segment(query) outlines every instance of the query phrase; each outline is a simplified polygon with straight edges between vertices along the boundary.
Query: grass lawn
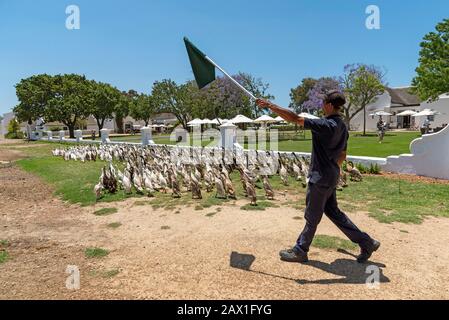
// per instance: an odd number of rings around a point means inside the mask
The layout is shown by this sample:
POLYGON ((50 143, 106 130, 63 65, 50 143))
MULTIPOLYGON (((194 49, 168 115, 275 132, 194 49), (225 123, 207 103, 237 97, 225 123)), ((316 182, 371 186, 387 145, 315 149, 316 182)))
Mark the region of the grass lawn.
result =
POLYGON ((388 223, 397 221, 407 223, 421 223, 426 216, 434 216, 449 217, 449 185, 445 184, 433 184, 421 182, 412 183, 407 181, 396 179, 387 178, 380 176, 365 176, 363 183, 351 183, 349 187, 343 191, 338 193, 339 199, 354 206, 359 210, 368 211, 370 215, 381 222, 388 223))
POLYGON ((323 249, 336 249, 334 250, 340 249, 353 250, 358 248, 358 245, 357 245, 350 241, 346 239, 343 239, 339 237, 324 235, 316 235, 313 240, 312 245, 312 246, 323 249))
POLYGON ((85 256, 88 258, 101 258, 107 256, 109 253, 109 251, 105 249, 101 248, 96 248, 87 248, 85 251, 85 256))
MULTIPOLYGON (((411 141, 421 136, 420 132, 388 132, 385 136, 383 143, 379 145, 376 133, 368 133, 365 137, 359 132, 351 132, 348 144, 348 154, 354 156, 366 156, 381 157, 383 158, 392 155, 398 155, 404 153, 410 153, 409 144, 410 146, 411 141)), ((294 139, 292 140, 283 140, 278 142, 278 147, 279 151, 311 152, 312 147, 311 138, 311 133, 307 130, 305 140, 294 139)), ((172 145, 176 143, 170 140, 170 135, 154 135, 153 140, 158 144, 165 144, 172 145)), ((134 136, 122 136, 110 138, 113 141, 141 142, 141 138, 139 134, 134 136)), ((207 142, 203 142, 203 147, 210 143, 207 142)), ((266 148, 269 149, 269 143, 266 148)))
POLYGON ((9 244, 7 240, 1 239, 0 242, 0 264, 6 262, 9 258, 8 252, 7 252, 6 248, 7 248, 9 244))
MULTIPOLYGON (((100 161, 85 163, 70 161, 65 161, 61 158, 55 157, 51 154, 51 150, 57 147, 66 147, 67 145, 52 143, 47 143, 43 144, 39 143, 39 146, 19 149, 28 155, 28 158, 17 161, 17 164, 26 171, 34 173, 41 177, 55 188, 55 193, 63 199, 72 203, 78 203, 82 205, 88 205, 96 203, 93 191, 93 187, 97 183, 101 172, 101 168, 107 163, 100 161)), ((124 193, 117 193, 103 198, 101 201, 106 202, 121 200, 127 197, 124 193)))
MULTIPOLYGON (((365 176, 364 181, 360 183, 350 183, 349 187, 338 193, 342 209, 349 212, 365 211, 380 222, 388 223, 396 221, 407 223, 419 223, 427 216, 442 216, 449 217, 449 185, 420 182, 413 183, 403 180, 396 180, 383 176, 365 176)), ((71 161, 65 161, 61 158, 51 156, 51 150, 60 144, 49 144, 20 149, 28 154, 29 158, 20 160, 16 163, 25 170, 35 174, 54 186, 56 194, 69 202, 84 205, 90 205, 95 203, 93 187, 97 183, 101 168, 106 164, 100 161, 83 163, 71 161)), ((120 190, 115 194, 106 194, 99 202, 107 202, 120 200, 130 197, 137 197, 135 205, 149 205, 155 208, 175 209, 181 206, 192 206, 200 210, 224 204, 233 205, 235 201, 228 199, 224 200, 215 198, 215 192, 208 194, 203 190, 203 200, 192 200, 190 194, 184 192, 180 199, 173 199, 170 194, 156 193, 155 198, 149 198, 135 194, 126 195, 120 190)), ((259 210, 280 205, 293 207, 299 211, 300 217, 304 208, 305 189, 297 182, 290 178, 289 186, 282 186, 279 176, 275 176, 270 179, 273 188, 281 192, 288 192, 296 195, 299 200, 282 203, 266 201, 263 188, 257 189, 259 207, 255 208, 245 205, 240 209, 247 210, 259 210)), ((232 179, 236 188, 237 198, 242 199, 243 195, 242 187, 237 173, 233 173, 232 179)))

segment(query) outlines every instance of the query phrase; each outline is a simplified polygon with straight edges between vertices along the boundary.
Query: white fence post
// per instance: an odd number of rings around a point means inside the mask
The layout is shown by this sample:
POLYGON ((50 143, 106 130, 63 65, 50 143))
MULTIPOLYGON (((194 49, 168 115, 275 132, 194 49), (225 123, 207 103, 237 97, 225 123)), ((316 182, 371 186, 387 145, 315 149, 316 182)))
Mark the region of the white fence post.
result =
POLYGON ((171 140, 173 137, 174 139, 177 143, 179 142, 182 144, 189 144, 190 142, 189 140, 188 142, 189 136, 187 130, 186 130, 183 128, 175 128, 171 136, 171 140))
POLYGON ((221 138, 221 147, 222 147, 226 149, 233 149, 234 145, 236 141, 236 128, 238 127, 231 123, 228 122, 223 124, 218 128, 220 128, 221 138))
POLYGON ((151 144, 155 144, 153 140, 152 139, 152 128, 150 127, 143 127, 142 129, 141 127, 142 145, 144 145, 145 146, 151 144))
POLYGON ((61 141, 65 140, 65 132, 64 130, 60 130, 59 133, 59 140, 61 141))
POLYGON ((47 140, 50 141, 51 141, 53 137, 52 132, 53 131, 47 131, 47 140))
POLYGON ((82 134, 82 130, 75 130, 74 133, 76 140, 77 143, 81 142, 83 139, 82 134))
POLYGON ((101 135, 101 139, 102 143, 110 143, 109 134, 109 129, 104 128, 100 130, 101 135))

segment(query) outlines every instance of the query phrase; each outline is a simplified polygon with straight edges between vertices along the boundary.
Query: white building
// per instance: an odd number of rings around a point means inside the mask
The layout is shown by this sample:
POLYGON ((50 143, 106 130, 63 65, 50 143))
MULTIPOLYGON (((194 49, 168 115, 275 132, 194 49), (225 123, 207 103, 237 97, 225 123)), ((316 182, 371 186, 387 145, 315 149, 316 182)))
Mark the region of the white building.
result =
MULTIPOLYGON (((443 127, 445 125, 449 124, 449 93, 439 95, 439 99, 433 102, 422 102, 419 110, 429 109, 434 110, 440 112, 437 115, 429 117, 429 120, 431 120, 431 128, 443 127)), ((418 124, 421 124, 425 119, 425 117, 417 117, 418 124)))
MULTIPOLYGON (((376 125, 379 119, 379 116, 369 116, 378 111, 384 111, 392 114, 392 116, 385 116, 381 119, 386 122, 390 129, 415 128, 419 128, 418 118, 414 118, 410 116, 395 116, 405 110, 421 111, 421 101, 417 96, 409 92, 411 87, 398 87, 396 88, 386 88, 385 92, 381 95, 372 103, 366 107, 366 131, 377 131, 377 126, 376 125)), ((358 131, 363 131, 363 109, 351 121, 350 126, 351 130, 358 131)))

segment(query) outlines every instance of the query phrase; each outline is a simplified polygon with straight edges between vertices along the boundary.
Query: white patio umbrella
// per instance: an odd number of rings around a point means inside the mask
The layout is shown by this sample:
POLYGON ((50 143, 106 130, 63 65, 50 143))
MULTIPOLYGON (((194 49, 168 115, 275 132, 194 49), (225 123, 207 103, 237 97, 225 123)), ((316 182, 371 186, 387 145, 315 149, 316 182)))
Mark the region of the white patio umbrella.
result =
POLYGON ((402 112, 397 114, 397 116, 412 116, 416 114, 418 112, 416 112, 412 110, 406 110, 402 112))
POLYGON ((278 122, 275 119, 267 115, 263 115, 258 118, 254 120, 254 123, 271 123, 278 122))
POLYGON ((305 112, 303 112, 297 115, 304 118, 313 119, 319 119, 319 117, 313 115, 305 112))
POLYGON ((251 119, 243 115, 237 115, 237 116, 230 120, 229 122, 233 123, 234 124, 247 123, 251 123, 255 122, 251 119))
POLYGON ((441 114, 439 112, 434 110, 429 109, 425 109, 413 115, 412 116, 412 117, 429 116, 441 114))
POLYGON ((273 119, 277 122, 285 122, 285 119, 281 118, 283 117, 277 116, 277 117, 273 119))
POLYGON ((209 123, 213 124, 220 125, 226 122, 227 122, 231 121, 227 119, 216 118, 210 121, 212 122, 209 123))
POLYGON ((376 112, 369 115, 371 116, 392 116, 392 114, 384 111, 378 111, 376 112))
POLYGON ((197 118, 193 120, 192 120, 187 123, 188 126, 198 126, 202 124, 203 124, 202 120, 198 118, 197 118))
POLYGON ((215 124, 215 123, 214 121, 207 118, 204 119, 200 121, 202 121, 202 124, 215 124))

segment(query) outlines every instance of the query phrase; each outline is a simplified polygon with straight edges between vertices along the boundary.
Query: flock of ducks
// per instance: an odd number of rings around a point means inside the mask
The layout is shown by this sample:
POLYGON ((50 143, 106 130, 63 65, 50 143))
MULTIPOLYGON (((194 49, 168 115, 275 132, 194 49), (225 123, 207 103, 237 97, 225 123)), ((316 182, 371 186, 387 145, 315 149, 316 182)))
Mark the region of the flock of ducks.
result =
MULTIPOLYGON (((53 155, 60 157, 67 161, 94 161, 99 160, 109 162, 102 169, 99 180, 94 189, 97 200, 102 197, 104 192, 114 193, 121 189, 128 195, 134 190, 138 193, 153 197, 156 192, 166 193, 171 192, 172 197, 180 199, 182 191, 191 192, 193 199, 202 199, 204 190, 208 193, 215 191, 215 197, 222 199, 236 199, 236 192, 235 185, 231 178, 231 173, 235 171, 239 173, 240 179, 245 195, 253 206, 257 206, 256 188, 264 189, 267 200, 275 199, 275 194, 268 177, 279 173, 282 184, 288 186, 290 176, 306 187, 308 181, 309 161, 306 157, 299 157, 294 153, 265 152, 251 151, 232 151, 219 148, 192 148, 176 146, 154 145, 144 147, 135 145, 123 144, 103 144, 98 147, 94 145, 74 146, 66 149, 58 148, 52 151, 53 155), (114 165, 114 161, 123 163, 123 173, 118 166, 114 165)), ((355 166, 350 162, 346 164, 347 172, 342 171, 337 189, 341 189, 347 186, 347 173, 352 181, 362 181, 362 176, 355 166)))

